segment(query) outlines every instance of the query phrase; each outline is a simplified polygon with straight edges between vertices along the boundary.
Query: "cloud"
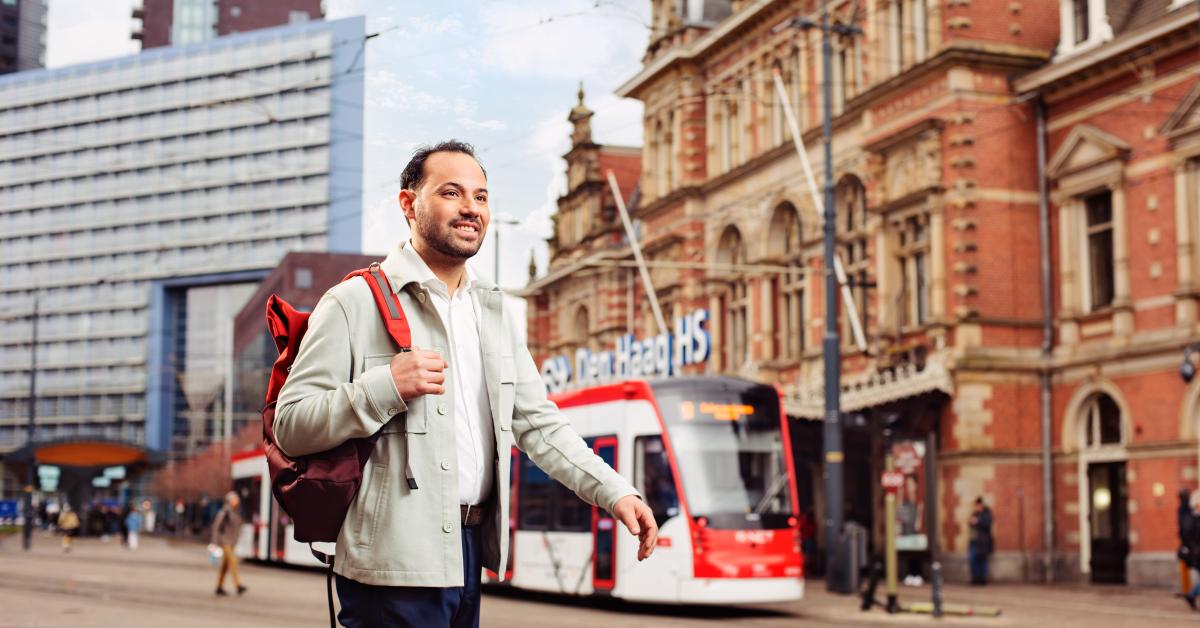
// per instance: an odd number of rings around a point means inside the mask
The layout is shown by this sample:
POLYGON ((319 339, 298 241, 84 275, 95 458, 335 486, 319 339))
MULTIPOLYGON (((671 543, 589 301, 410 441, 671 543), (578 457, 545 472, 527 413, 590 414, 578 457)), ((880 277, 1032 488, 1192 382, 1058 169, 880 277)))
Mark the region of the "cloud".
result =
POLYGON ((367 106, 403 113, 423 113, 444 110, 448 105, 446 98, 416 88, 403 81, 393 72, 386 70, 369 71, 366 78, 367 86, 367 106))
POLYGON ((493 119, 489 119, 478 121, 468 118, 458 118, 457 121, 459 125, 468 130, 485 130, 492 131, 503 130, 507 128, 507 123, 501 120, 493 119))
POLYGON ((57 0, 48 4, 46 61, 48 67, 60 67, 137 53, 140 49, 138 42, 130 38, 135 23, 129 18, 133 0, 57 0))
POLYGON ((540 0, 513 4, 486 4, 481 7, 479 20, 486 28, 487 38, 483 44, 482 62, 503 72, 517 76, 575 79, 601 71, 627 68, 634 71, 647 42, 648 30, 630 13, 606 9, 598 3, 587 3, 540 0))

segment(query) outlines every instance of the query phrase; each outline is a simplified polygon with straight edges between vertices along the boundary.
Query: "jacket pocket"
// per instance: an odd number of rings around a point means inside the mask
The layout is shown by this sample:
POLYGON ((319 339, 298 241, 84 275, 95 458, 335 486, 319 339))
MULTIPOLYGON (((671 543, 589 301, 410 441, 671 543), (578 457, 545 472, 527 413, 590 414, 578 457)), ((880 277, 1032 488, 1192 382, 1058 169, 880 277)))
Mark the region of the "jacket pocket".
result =
POLYGON ((364 476, 366 491, 361 496, 362 501, 361 518, 358 534, 357 545, 365 547, 370 546, 374 538, 379 525, 379 521, 383 518, 386 503, 388 479, 387 466, 372 464, 369 468, 370 474, 364 476))

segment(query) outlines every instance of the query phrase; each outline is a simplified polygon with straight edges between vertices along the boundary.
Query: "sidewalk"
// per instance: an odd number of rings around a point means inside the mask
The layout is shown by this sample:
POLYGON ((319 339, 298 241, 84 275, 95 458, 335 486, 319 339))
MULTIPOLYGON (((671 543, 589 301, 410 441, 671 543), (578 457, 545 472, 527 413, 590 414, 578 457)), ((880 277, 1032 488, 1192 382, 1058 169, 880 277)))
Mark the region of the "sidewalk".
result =
MULTIPOLYGON (((93 538, 80 539, 71 554, 61 552, 58 537, 36 533, 32 552, 22 552, 20 535, 0 537, 0 563, 5 569, 0 592, 0 627, 169 626, 173 628, 210 628, 220 626, 313 626, 326 624, 325 581, 321 571, 243 564, 241 571, 250 592, 244 597, 213 597, 216 571, 207 561, 203 543, 144 536, 141 550, 131 553, 115 541, 103 543, 93 538)), ((994 606, 1003 610, 999 617, 945 617, 937 621, 928 615, 904 614, 890 615, 877 608, 865 613, 859 610, 859 597, 828 594, 821 579, 806 583, 806 596, 798 602, 751 607, 641 606, 618 602, 582 602, 568 597, 485 594, 483 628, 644 628, 690 628, 732 625, 771 628, 900 625, 955 627, 1153 628, 1200 625, 1200 615, 1167 590, 1077 585, 992 585, 980 588, 948 584, 943 597, 947 603, 994 606)), ((901 603, 929 601, 929 586, 899 589, 901 603)))
MULTIPOLYGON (((928 615, 905 613, 890 615, 878 606, 865 613, 859 610, 860 597, 827 593, 823 579, 807 582, 805 600, 790 609, 808 619, 857 624, 936 624, 940 626, 1043 626, 1093 628, 1126 627, 1139 628, 1200 625, 1200 613, 1191 610, 1182 599, 1174 597, 1174 591, 1120 586, 1079 585, 997 584, 980 587, 952 584, 944 586, 943 599, 945 603, 998 608, 1002 611, 999 617, 967 617, 947 615, 940 620, 934 620, 928 615)), ((920 587, 899 586, 898 598, 901 603, 931 602, 931 588, 927 585, 920 587)), ((881 585, 876 598, 885 602, 886 596, 881 585)))

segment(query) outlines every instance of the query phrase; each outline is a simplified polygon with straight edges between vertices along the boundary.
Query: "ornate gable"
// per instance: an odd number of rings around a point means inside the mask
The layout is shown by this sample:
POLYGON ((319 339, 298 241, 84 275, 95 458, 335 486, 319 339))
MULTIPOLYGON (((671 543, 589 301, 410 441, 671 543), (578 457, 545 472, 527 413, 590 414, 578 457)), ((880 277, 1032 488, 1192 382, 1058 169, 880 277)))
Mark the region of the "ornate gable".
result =
POLYGON ((1164 124, 1161 130, 1161 134, 1169 138, 1173 143, 1182 136, 1190 135, 1200 129, 1200 88, 1200 81, 1198 81, 1183 99, 1164 124))
POLYGON ((1119 138, 1089 125, 1081 124, 1074 127, 1062 145, 1050 161, 1047 174, 1052 178, 1058 178, 1085 170, 1103 163, 1126 158, 1131 150, 1129 145, 1119 138))

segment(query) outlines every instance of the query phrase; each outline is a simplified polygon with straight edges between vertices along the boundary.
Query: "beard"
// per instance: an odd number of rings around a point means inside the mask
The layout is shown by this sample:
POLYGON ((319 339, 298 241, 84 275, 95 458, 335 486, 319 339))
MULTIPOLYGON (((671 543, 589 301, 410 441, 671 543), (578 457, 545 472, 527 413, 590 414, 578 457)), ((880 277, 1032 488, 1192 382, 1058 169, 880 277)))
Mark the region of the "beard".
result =
POLYGON ((415 222, 415 226, 422 239, 434 250, 449 257, 464 259, 468 259, 476 255, 483 241, 484 231, 482 223, 479 219, 465 219, 459 216, 447 223, 438 223, 433 219, 422 213, 418 213, 415 222), (477 227, 479 237, 473 242, 461 240, 456 232, 454 225, 465 221, 471 222, 477 227))

